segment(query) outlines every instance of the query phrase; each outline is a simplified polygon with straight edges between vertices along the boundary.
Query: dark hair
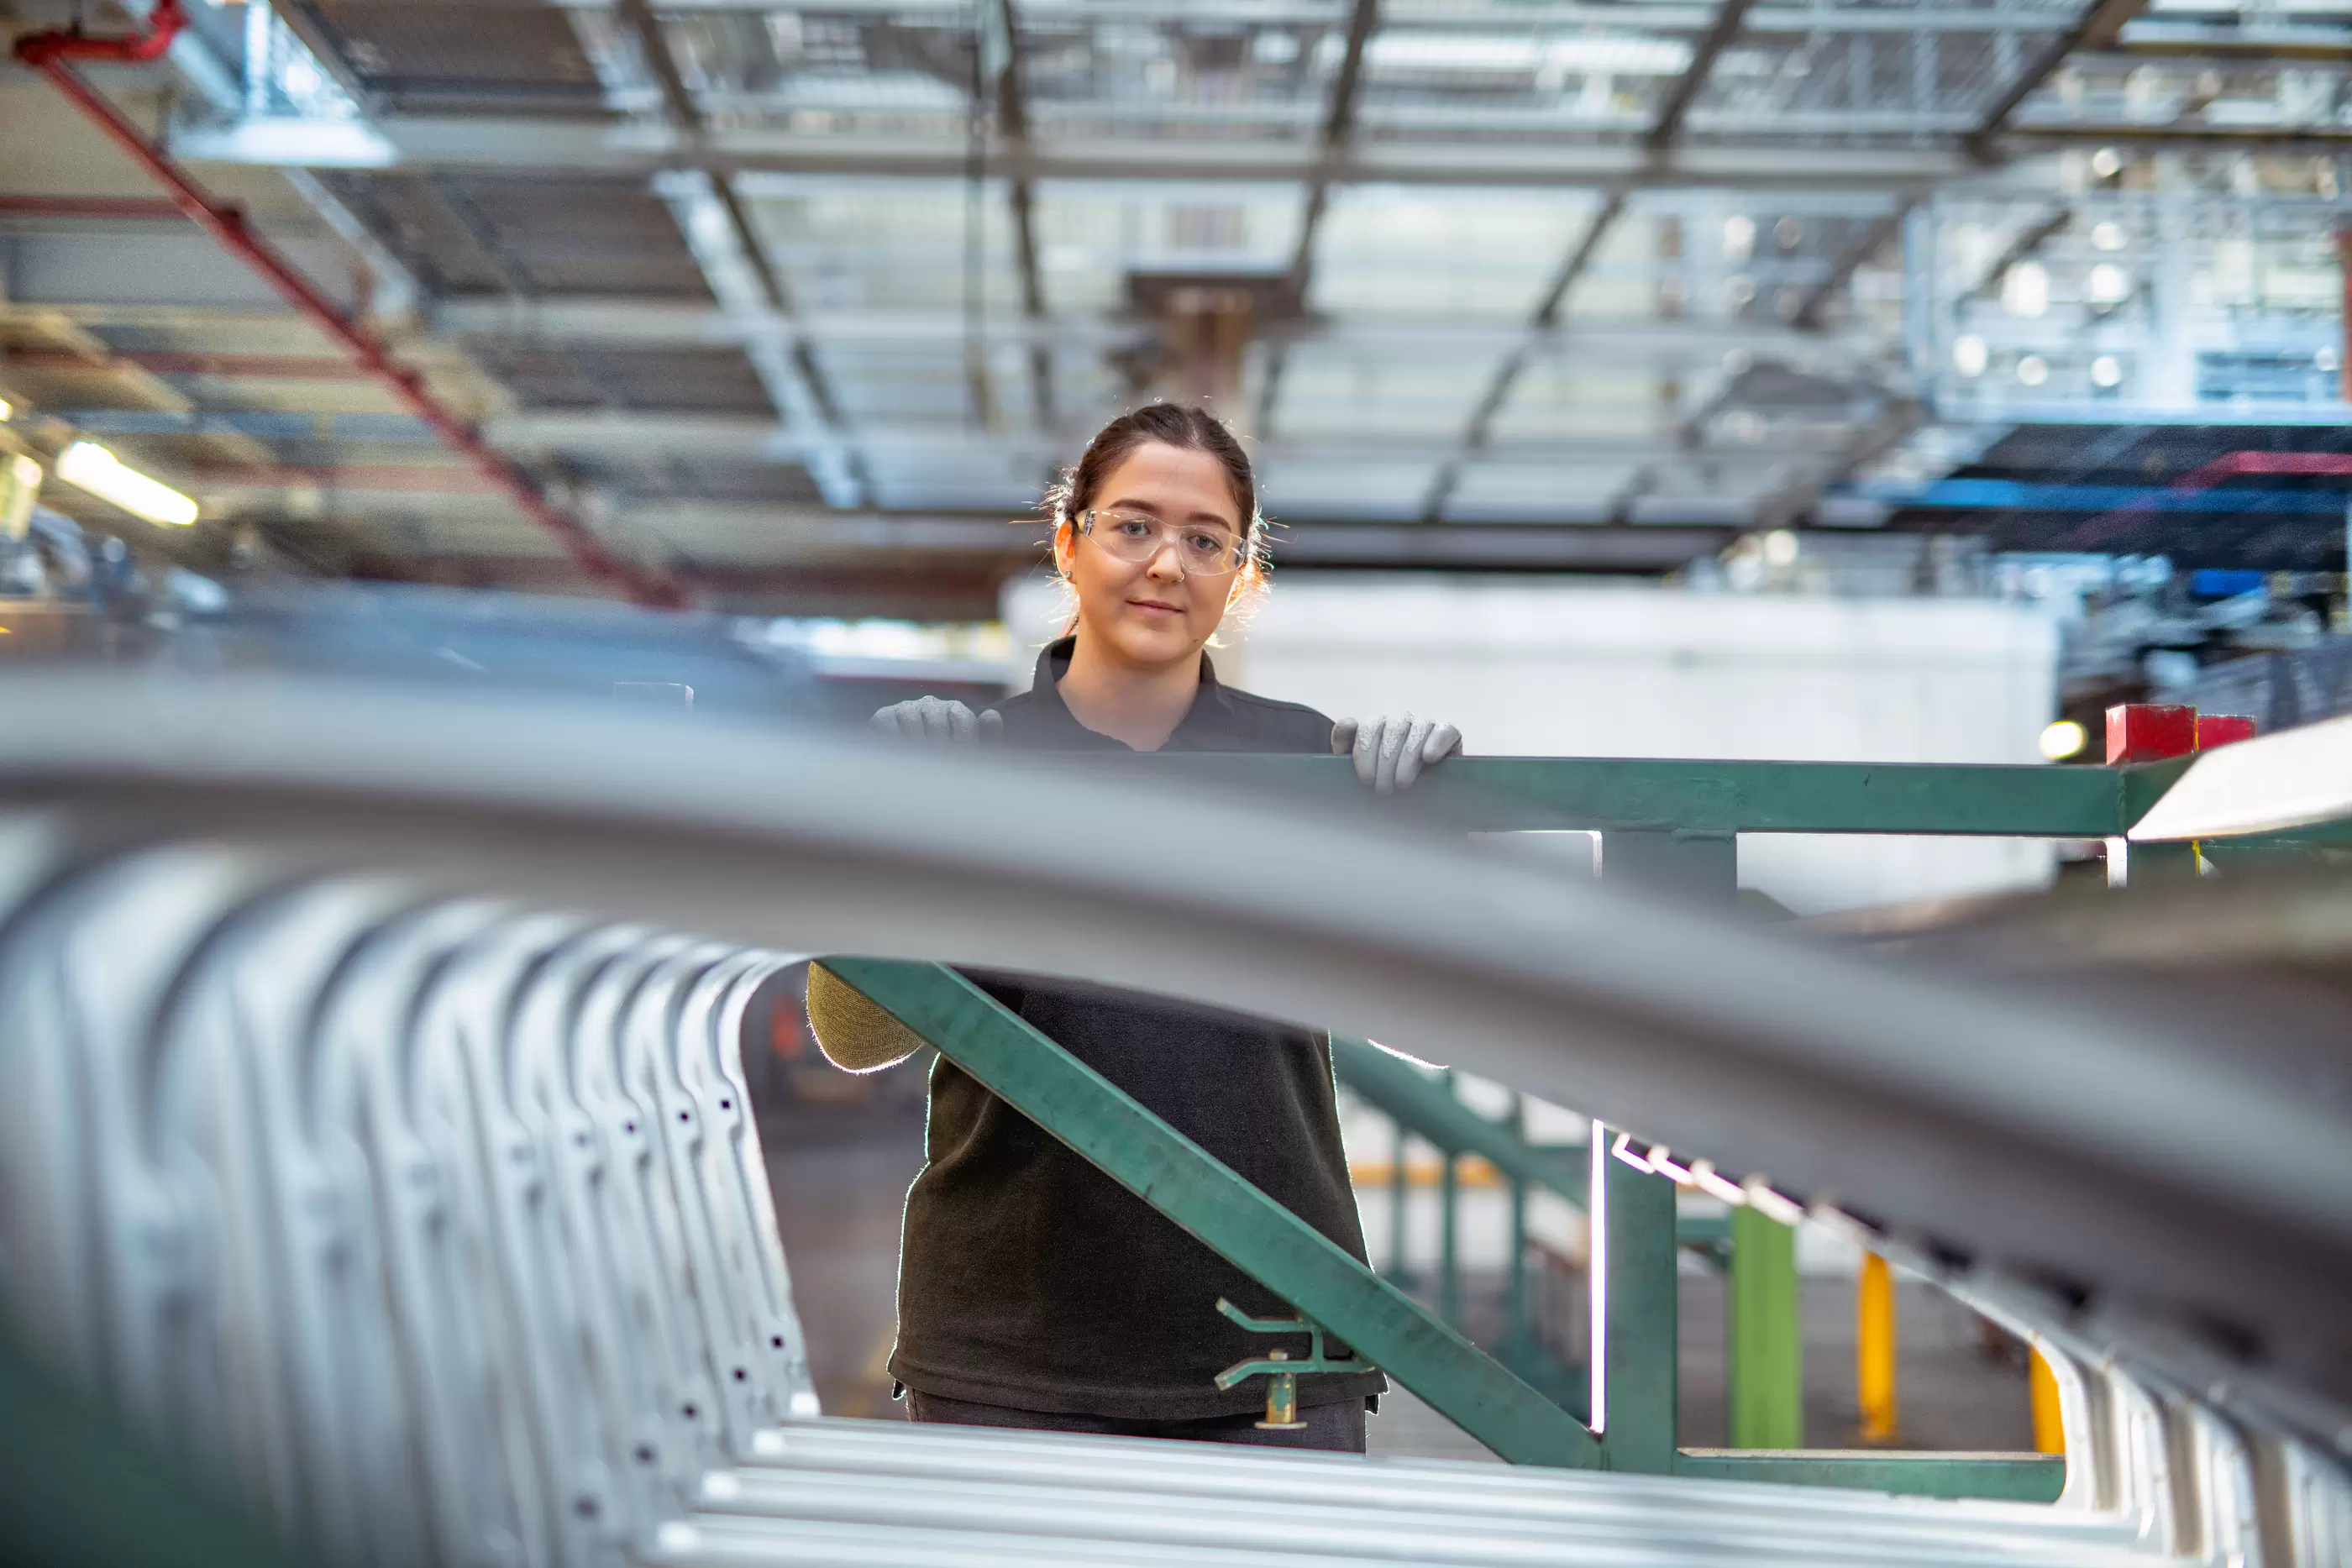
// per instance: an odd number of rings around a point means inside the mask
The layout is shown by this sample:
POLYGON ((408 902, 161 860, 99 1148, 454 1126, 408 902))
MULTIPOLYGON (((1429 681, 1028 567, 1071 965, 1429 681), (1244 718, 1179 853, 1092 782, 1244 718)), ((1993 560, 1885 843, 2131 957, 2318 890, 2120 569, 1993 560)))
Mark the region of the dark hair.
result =
POLYGON ((1239 512, 1242 528, 1255 547, 1260 528, 1253 466, 1239 441, 1223 422, 1199 406, 1155 402, 1109 421, 1092 439, 1078 463, 1048 489, 1045 502, 1055 526, 1072 519, 1087 508, 1107 476, 1137 448, 1153 443, 1210 455, 1223 465, 1239 512))

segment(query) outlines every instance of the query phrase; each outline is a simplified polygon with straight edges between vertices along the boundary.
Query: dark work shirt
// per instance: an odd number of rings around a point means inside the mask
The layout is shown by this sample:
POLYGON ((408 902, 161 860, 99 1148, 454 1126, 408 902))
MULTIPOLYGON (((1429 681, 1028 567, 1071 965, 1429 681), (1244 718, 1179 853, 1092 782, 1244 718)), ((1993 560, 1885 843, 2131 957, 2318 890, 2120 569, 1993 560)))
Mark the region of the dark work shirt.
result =
MULTIPOLYGON (((1221 1295, 1255 1316, 1292 1316, 1292 1309, 942 1058, 932 1068, 926 1166, 908 1195, 893 1376, 927 1394, 1039 1411, 1169 1420, 1229 1415, 1264 1407, 1264 1377, 1220 1392, 1213 1380, 1224 1367, 1278 1348, 1303 1356, 1306 1337, 1248 1333, 1216 1312, 1221 1295)), ((1327 1035, 1224 1009, 1085 983, 997 971, 966 972, 992 997, 1361 1261, 1366 1253, 1340 1138, 1327 1035)), ((1332 722, 1307 706, 1270 701, 1218 685, 1204 655, 1201 690, 1164 750, 1328 753, 1332 722)), ((1072 645, 1066 638, 1044 651, 1033 689, 1000 704, 1003 744, 1040 749, 1129 749, 1077 723, 1055 690, 1072 645)), ((1363 1397, 1386 1386, 1376 1373, 1302 1377, 1298 1402, 1307 1406, 1363 1397)))

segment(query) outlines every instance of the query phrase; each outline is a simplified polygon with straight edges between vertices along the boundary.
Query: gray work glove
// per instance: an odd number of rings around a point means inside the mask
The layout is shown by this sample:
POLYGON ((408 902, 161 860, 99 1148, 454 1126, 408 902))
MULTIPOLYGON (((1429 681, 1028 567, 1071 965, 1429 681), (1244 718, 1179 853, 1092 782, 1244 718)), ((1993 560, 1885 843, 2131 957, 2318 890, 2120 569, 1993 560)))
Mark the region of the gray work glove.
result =
POLYGON ((927 696, 886 706, 872 715, 868 727, 876 733, 895 738, 967 745, 976 744, 983 737, 993 739, 1001 731, 1001 716, 992 708, 977 715, 961 701, 927 696))
POLYGON ((1351 754, 1358 779, 1381 795, 1410 788, 1424 768, 1461 750, 1461 733, 1453 725, 1417 719, 1408 712, 1400 716, 1382 716, 1362 724, 1353 718, 1341 718, 1334 724, 1331 744, 1334 754, 1351 754))

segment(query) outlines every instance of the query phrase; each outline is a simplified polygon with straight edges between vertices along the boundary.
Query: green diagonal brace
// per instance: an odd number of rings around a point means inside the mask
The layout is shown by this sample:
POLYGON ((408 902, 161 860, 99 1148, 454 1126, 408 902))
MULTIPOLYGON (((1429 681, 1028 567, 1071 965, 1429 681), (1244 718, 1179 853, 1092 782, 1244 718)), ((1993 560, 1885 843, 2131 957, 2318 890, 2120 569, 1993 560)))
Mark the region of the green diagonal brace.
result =
POLYGON ((1547 1188, 1581 1207, 1586 1200, 1590 1160, 1581 1147, 1562 1153, 1528 1145, 1510 1127, 1486 1117, 1402 1059, 1367 1041, 1334 1035, 1330 1040, 1338 1080, 1349 1091, 1446 1155, 1478 1155, 1511 1179, 1547 1188))
POLYGON ((1593 1469, 1602 1462, 1598 1442, 1580 1422, 1075 1057, 953 972, 936 965, 860 958, 827 958, 824 965, 993 1092, 1166 1217, 1337 1336, 1501 1458, 1517 1463, 1593 1469))

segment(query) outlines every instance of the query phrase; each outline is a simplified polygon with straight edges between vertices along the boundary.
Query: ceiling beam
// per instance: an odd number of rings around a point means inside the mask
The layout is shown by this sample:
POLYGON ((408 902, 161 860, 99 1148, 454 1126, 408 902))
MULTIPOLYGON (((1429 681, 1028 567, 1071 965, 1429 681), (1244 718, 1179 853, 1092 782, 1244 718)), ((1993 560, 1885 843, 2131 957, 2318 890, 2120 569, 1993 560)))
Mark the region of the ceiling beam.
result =
MULTIPOLYGON (((1287 568, 1524 570, 1664 573, 1723 549, 1741 528, 1718 522, 1647 522, 1638 525, 1423 525, 1301 520, 1286 528, 1274 547, 1277 562, 1287 568)), ((734 573, 777 573, 766 580, 788 588, 804 568, 859 566, 865 571, 937 571, 945 559, 961 572, 1006 573, 1025 569, 1043 554, 1039 545, 993 519, 949 514, 830 513, 813 518, 787 507, 740 507, 715 518, 740 537, 698 559, 689 545, 677 569, 681 579, 699 589, 734 573)), ((487 532, 477 534, 483 559, 512 550, 512 540, 487 532)), ((692 525, 694 518, 655 512, 664 528, 692 525)), ((561 560, 526 558, 536 570, 561 571, 561 560)), ((444 550, 467 541, 455 531, 436 543, 444 550)), ((438 552, 435 560, 415 564, 422 570, 456 563, 438 552)))
MULTIPOLYGON (((953 352, 965 331, 961 316, 950 309, 916 308, 812 312, 793 319, 731 314, 706 304, 589 297, 517 304, 486 300, 443 300, 427 323, 432 338, 449 340, 569 341, 653 349, 727 346, 770 336, 789 336, 824 345, 953 352)), ((1347 352, 1466 356, 1523 350, 1537 355, 1554 350, 1669 359, 1717 355, 1734 349, 1798 354, 1834 363, 1866 359, 1883 351, 1884 343, 1864 332, 1803 332, 1777 321, 1734 322, 1637 318, 1561 321, 1556 306, 1521 323, 1465 321, 1449 318, 1336 318, 1305 323, 1276 336, 1347 352)), ((1133 345, 1149 325, 1118 316, 1073 315, 1045 323, 997 319, 983 329, 994 340, 1021 342, 1045 339, 1076 350, 1108 350, 1133 345)), ((159 319, 128 308, 43 305, 98 325, 131 325, 159 319)), ((169 319, 193 331, 211 319, 205 312, 177 311, 169 319)), ((1585 254, 1580 246, 1546 292, 1550 300, 1585 254)), ((229 328, 242 317, 224 311, 217 319, 229 328)))
MULTIPOLYGON (((1005 147, 1025 154, 1031 138, 1020 46, 1019 22, 1013 0, 989 0, 981 34, 975 40, 978 65, 983 71, 992 53, 997 56, 992 89, 999 137, 1005 147)), ((1027 175, 1016 174, 1007 180, 1007 193, 1024 319, 1032 323, 1045 324, 1048 315, 1036 237, 1034 184, 1027 175)), ((1030 340, 1029 364, 1034 405, 1039 429, 1050 432, 1056 426, 1056 415, 1051 341, 1039 337, 1030 340)), ((987 142, 974 124, 973 149, 977 158, 971 174, 977 180, 986 166, 987 142)))
MULTIPOLYGON (((1510 188, 1733 188, 1793 192, 1924 189, 1975 170, 1957 151, 1903 147, 1808 146, 1798 158, 1783 141, 1678 146, 1662 159, 1644 146, 1548 134, 1509 143, 1413 138, 1356 142, 1332 158, 1312 142, 1138 139, 1038 139, 1016 149, 1000 138, 987 148, 988 167, 1000 176, 1047 180, 1300 183, 1319 177, 1333 184, 1378 183, 1510 188)), ((715 125, 698 135, 674 127, 534 118, 403 116, 356 127, 348 122, 276 121, 176 126, 169 134, 173 155, 189 160, 269 166, 509 169, 635 175, 688 166, 730 174, 769 172, 956 182, 965 178, 971 151, 966 139, 951 136, 799 132, 764 127, 715 125)))
POLYGON ((2050 240, 2066 229, 2074 218, 2074 208, 2062 201, 2050 213, 2021 229, 2006 249, 1988 266, 1976 283, 1958 296, 1958 303, 1966 303, 1999 293, 2009 272, 2040 250, 2050 240))
POLYGON ((1662 154, 1671 150, 1679 136, 1686 115, 1709 81, 1717 60, 1741 31, 1751 0, 1720 0, 1714 22, 1694 49, 1691 62, 1674 86, 1643 138, 1643 146, 1654 154, 1662 154))
MULTIPOLYGON (((681 169, 665 173, 655 181, 714 296, 729 314, 779 318, 790 329, 795 303, 729 173, 681 169)), ((809 439, 810 474, 832 505, 848 507, 862 504, 869 484, 861 458, 843 437, 837 404, 814 359, 797 340, 782 335, 744 343, 746 356, 780 415, 809 439)), ((646 0, 616 0, 617 10, 638 44, 640 56, 657 87, 671 129, 698 140, 709 135, 709 123, 680 74, 659 19, 646 0)))
POLYGON ((2050 41, 2020 72, 1984 113, 1965 145, 1971 155, 1981 161, 1991 161, 1998 153, 1996 141, 2016 111, 2078 50, 2105 48, 2113 43, 2123 28, 2145 9, 2149 0, 2088 0, 2076 26, 2050 41))
POLYGON ((1844 290, 1854 273, 1887 245, 1900 236, 1911 214, 1920 206, 1919 197, 1900 196, 1886 213, 1873 222, 1851 246, 1832 259, 1829 268, 1802 298, 1790 319, 1792 327, 1812 331, 1822 326, 1829 303, 1844 290))
MULTIPOLYGON (((1752 0, 1719 0, 1714 22, 1694 51, 1689 64, 1656 112, 1642 141, 1642 150, 1655 166, 1674 157, 1685 118, 1707 83, 1718 59, 1740 32, 1752 0)), ((1442 465, 1423 498, 1421 516, 1428 522, 1441 521, 1470 459, 1488 444, 1492 428, 1530 358, 1524 349, 1505 356, 1465 426, 1459 453, 1442 465)), ((1549 332, 1559 321, 1568 300, 1628 205, 1626 185, 1612 188, 1536 307, 1530 327, 1537 333, 1549 332)))
POLYGON ((2003 144, 2016 147, 2053 146, 2082 142, 2125 143, 2154 149, 2210 152, 2219 149, 2255 150, 2280 153, 2308 152, 2340 153, 2352 143, 2352 131, 2340 127, 2311 126, 2294 127, 2182 125, 2177 122, 2157 123, 2095 122, 2050 123, 2030 121, 2009 128, 2003 144))
MULTIPOLYGON (((517 452, 601 455, 616 463, 674 457, 687 460, 791 464, 802 460, 807 445, 790 430, 761 419, 700 414, 548 411, 495 416, 482 427, 491 442, 517 452)), ((982 473, 1018 474, 1026 463, 1050 458, 1055 452, 1053 437, 1028 430, 981 435, 945 423, 868 426, 860 434, 863 445, 878 457, 920 457, 938 466, 955 463, 982 473)), ((1680 461, 1688 455, 1669 429, 1646 441, 1620 436, 1489 441, 1481 455, 1496 466, 1539 469, 1556 475, 1646 461, 1680 461)), ((1263 465, 1382 459, 1401 464, 1437 463, 1459 454, 1458 437, 1433 434, 1424 437, 1383 435, 1280 438, 1263 444, 1254 455, 1263 465)), ((1759 472, 1804 454, 1804 449, 1780 445, 1712 450, 1706 457, 1734 475, 1759 472)), ((209 415, 215 422, 238 416, 209 415)))
POLYGON ((1622 192, 1612 192, 1589 222, 1577 243, 1538 301, 1530 321, 1530 340, 1513 349, 1501 360, 1466 424, 1458 448, 1440 468, 1423 501, 1422 515, 1425 521, 1439 521, 1469 461, 1491 444, 1493 423, 1531 358, 1532 337, 1552 333, 1570 291, 1588 268, 1602 242, 1622 212, 1627 199, 1622 192))
MULTIPOLYGON (((1318 230, 1328 203, 1332 182, 1326 172, 1351 141, 1360 88, 1363 62, 1370 37, 1378 27, 1382 0, 1354 0, 1340 62, 1335 77, 1319 144, 1322 156, 1316 173, 1308 179, 1294 254, 1288 272, 1288 293, 1303 312, 1308 297, 1318 230)), ((1286 361, 1286 344, 1276 343, 1269 353, 1255 414, 1255 430, 1260 436, 1270 434, 1286 361)))

